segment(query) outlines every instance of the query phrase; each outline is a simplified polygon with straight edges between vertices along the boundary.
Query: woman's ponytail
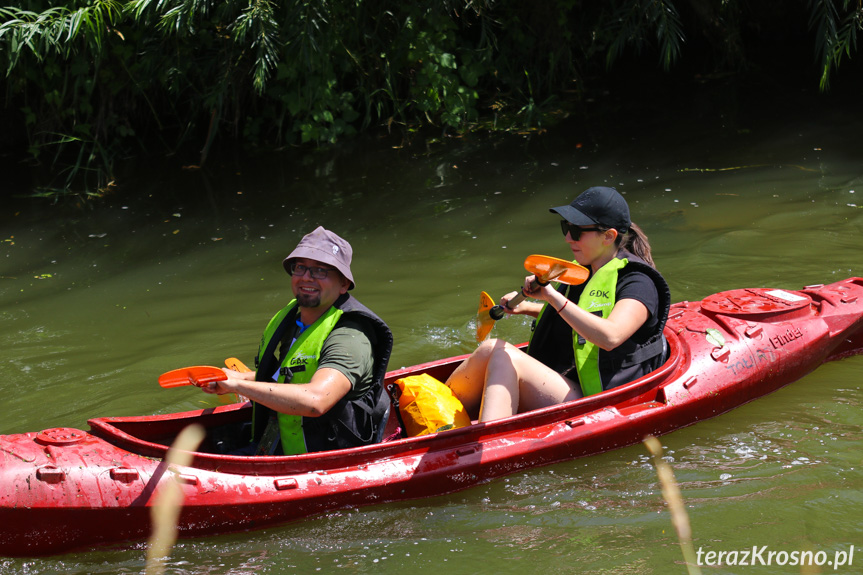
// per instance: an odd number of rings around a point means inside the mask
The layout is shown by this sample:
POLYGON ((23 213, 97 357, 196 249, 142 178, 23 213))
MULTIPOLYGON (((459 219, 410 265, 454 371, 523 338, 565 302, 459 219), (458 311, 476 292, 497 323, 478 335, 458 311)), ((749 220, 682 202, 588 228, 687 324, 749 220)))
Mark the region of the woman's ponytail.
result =
POLYGON ((620 246, 643 260, 651 266, 655 268, 651 253, 651 248, 647 237, 638 225, 631 223, 630 231, 623 235, 620 246))

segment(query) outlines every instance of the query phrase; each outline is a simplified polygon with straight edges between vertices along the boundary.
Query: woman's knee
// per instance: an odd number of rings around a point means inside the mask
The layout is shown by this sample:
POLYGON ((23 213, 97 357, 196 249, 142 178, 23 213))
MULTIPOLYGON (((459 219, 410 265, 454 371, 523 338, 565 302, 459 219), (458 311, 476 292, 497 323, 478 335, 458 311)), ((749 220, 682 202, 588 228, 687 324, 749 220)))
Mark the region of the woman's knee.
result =
POLYGON ((505 361, 516 369, 523 368, 537 361, 528 355, 523 350, 516 346, 502 340, 498 340, 498 343, 491 347, 489 355, 491 361, 505 361))
POLYGON ((489 339, 482 342, 472 354, 474 357, 486 359, 496 352, 497 352, 505 348, 509 345, 506 341, 499 339, 489 339))

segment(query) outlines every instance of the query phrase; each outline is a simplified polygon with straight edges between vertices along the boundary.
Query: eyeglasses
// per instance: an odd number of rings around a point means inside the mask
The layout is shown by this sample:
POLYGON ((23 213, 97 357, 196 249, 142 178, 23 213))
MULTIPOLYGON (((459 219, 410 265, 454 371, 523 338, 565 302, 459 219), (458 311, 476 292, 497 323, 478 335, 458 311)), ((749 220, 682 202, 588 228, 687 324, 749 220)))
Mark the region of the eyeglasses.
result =
POLYGON ((568 232, 573 242, 574 241, 578 241, 582 233, 595 231, 598 232, 602 232, 606 230, 598 227, 592 227, 590 228, 577 226, 565 220, 561 220, 560 223, 562 232, 565 237, 568 232))
POLYGON ((323 279, 327 278, 329 272, 335 271, 335 268, 311 267, 296 263, 291 263, 290 267, 291 275, 301 277, 308 271, 312 279, 323 279))

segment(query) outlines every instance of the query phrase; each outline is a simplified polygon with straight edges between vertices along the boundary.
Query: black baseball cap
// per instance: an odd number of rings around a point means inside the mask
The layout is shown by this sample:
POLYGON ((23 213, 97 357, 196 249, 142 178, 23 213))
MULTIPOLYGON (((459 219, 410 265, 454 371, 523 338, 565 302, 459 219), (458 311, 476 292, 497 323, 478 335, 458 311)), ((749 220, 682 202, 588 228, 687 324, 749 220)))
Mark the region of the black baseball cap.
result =
POLYGON ((556 213, 572 224, 580 226, 600 225, 609 228, 613 228, 622 234, 627 232, 631 225, 630 212, 626 201, 615 188, 598 186, 589 188, 583 192, 571 203, 567 205, 549 209, 550 212, 556 213))

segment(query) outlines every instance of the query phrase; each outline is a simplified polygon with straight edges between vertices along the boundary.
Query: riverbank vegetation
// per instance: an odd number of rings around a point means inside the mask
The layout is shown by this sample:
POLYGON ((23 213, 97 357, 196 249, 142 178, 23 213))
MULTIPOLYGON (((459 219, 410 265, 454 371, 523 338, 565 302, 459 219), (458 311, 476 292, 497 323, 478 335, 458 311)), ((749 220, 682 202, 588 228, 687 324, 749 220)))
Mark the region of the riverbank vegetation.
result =
MULTIPOLYGON (((743 0, 639 0, 522 2, 517 0, 323 0, 319 1, 231 0, 30 0, 0 9, 0 65, 4 71, 0 154, 39 168, 34 193, 52 197, 100 195, 114 186, 117 160, 133 156, 178 154, 192 167, 201 167, 216 149, 272 150, 290 146, 324 146, 367 132, 387 134, 403 143, 428 130, 451 136, 483 130, 523 131, 540 129, 556 112, 585 97, 621 61, 636 61, 664 75, 680 69, 709 78, 751 70, 760 46, 795 38, 809 47, 798 68, 826 91, 841 62, 855 54, 863 13, 858 0, 805 0, 767 5, 743 0)), ((802 53, 789 49, 783 58, 800 59, 802 53)))

